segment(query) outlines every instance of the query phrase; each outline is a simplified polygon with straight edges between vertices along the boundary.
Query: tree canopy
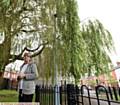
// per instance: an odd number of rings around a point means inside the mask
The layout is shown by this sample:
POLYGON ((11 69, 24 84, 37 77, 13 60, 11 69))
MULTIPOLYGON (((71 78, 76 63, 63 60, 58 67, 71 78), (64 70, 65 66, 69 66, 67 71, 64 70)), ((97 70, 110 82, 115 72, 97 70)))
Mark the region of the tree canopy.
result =
POLYGON ((63 76, 68 75, 72 75, 76 78, 79 78, 86 73, 94 71, 96 74, 105 72, 109 69, 109 65, 111 62, 110 58, 106 52, 113 50, 113 44, 112 37, 108 30, 104 28, 102 24, 97 19, 93 20, 89 20, 81 23, 78 16, 77 5, 77 0, 46 0, 42 1, 38 0, 0 0, 0 16, 1 14, 0 21, 0 33, 2 39, 0 45, 0 69, 4 68, 6 64, 17 59, 22 59, 22 53, 26 50, 30 51, 33 57, 38 55, 42 53, 44 57, 41 57, 44 62, 44 68, 45 74, 48 77, 52 75, 54 70, 54 61, 53 59, 56 55, 56 64, 58 68, 59 73, 63 76))

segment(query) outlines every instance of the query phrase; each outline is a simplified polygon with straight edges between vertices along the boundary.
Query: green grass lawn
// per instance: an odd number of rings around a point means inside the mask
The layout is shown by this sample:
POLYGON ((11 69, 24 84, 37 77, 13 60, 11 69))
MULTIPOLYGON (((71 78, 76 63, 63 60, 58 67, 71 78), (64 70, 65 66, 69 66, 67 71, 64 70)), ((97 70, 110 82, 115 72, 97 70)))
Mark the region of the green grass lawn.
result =
POLYGON ((18 92, 14 90, 0 90, 0 102, 18 102, 18 92))
MULTIPOLYGON (((15 90, 0 90, 0 102, 18 102, 18 92, 15 90)), ((35 96, 34 94, 33 101, 34 103, 35 100, 35 96)))

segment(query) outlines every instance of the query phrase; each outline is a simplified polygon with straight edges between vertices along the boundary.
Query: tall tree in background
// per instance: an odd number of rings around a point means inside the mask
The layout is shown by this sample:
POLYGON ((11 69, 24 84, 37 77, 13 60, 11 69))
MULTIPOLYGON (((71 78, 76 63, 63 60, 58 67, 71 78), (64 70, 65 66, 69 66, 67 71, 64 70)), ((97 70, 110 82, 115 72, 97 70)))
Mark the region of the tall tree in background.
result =
POLYGON ((85 22, 80 23, 77 10, 77 4, 76 0, 63 0, 63 6, 59 7, 57 12, 60 16, 58 18, 58 25, 60 33, 62 37, 63 44, 65 52, 64 54, 65 58, 65 63, 67 66, 66 70, 67 74, 72 74, 76 80, 77 79, 78 79, 86 73, 90 74, 93 73, 96 75, 103 73, 104 73, 110 69, 111 60, 110 59, 107 52, 114 50, 114 46, 113 42, 112 37, 108 30, 104 28, 101 22, 96 19, 92 20, 91 19, 85 22), (61 11, 62 8, 64 8, 64 11, 61 11), (65 8, 64 6, 65 3, 65 8))
POLYGON ((90 72, 94 72, 96 76, 101 75, 99 74, 105 73, 110 70, 111 60, 108 54, 108 52, 114 51, 114 49, 113 44, 114 46, 112 39, 112 37, 109 31, 103 27, 103 25, 98 21, 100 20, 94 19, 89 19, 84 21, 81 24, 81 33, 83 37, 86 44, 86 57, 88 58, 87 61, 87 65, 88 67, 86 68, 87 72, 92 73, 90 72))

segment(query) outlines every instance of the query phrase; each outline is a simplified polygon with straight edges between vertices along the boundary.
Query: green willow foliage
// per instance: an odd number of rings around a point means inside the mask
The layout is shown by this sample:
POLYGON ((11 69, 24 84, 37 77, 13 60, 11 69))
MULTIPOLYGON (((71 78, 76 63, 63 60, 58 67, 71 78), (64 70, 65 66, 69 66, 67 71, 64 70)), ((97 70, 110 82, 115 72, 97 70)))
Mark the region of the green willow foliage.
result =
POLYGON ((57 12, 59 15, 58 19, 58 23, 59 31, 62 37, 63 44, 61 47, 65 48, 64 49, 65 64, 67 65, 66 70, 67 70, 67 74, 72 74, 76 79, 79 78, 86 73, 87 73, 90 75, 92 74, 90 73, 95 73, 95 75, 97 75, 106 72, 110 69, 111 62, 110 58, 107 53, 107 51, 111 51, 114 50, 113 44, 112 37, 108 30, 106 30, 100 22, 96 18, 94 21, 90 20, 89 21, 80 23, 77 11, 77 5, 76 0, 62 0, 61 6, 57 6, 60 8, 57 8, 57 12), (63 11, 60 10, 63 8, 63 11))
POLYGON ((86 57, 88 58, 87 63, 87 64, 89 68, 87 68, 89 73, 92 69, 94 71, 96 75, 109 71, 110 67, 111 61, 110 57, 109 57, 107 52, 110 51, 108 52, 114 51, 114 47, 113 44, 114 46, 112 39, 112 37, 108 30, 107 31, 99 21, 95 19, 93 21, 92 19, 82 23, 81 26, 81 33, 85 41, 86 45, 86 57))
POLYGON ((56 62, 55 62, 58 68, 58 72, 63 76, 67 76, 72 75, 76 79, 78 79, 86 73, 90 74, 94 72, 97 75, 104 72, 108 71, 111 61, 106 51, 111 51, 113 48, 113 44, 111 35, 103 26, 98 20, 93 20, 95 21, 88 20, 90 21, 80 23, 80 20, 78 16, 77 5, 77 1, 75 0, 42 0, 44 1, 36 0, 1 0, 0 5, 0 13, 2 17, 0 17, 0 30, 7 30, 9 34, 6 33, 6 36, 10 36, 12 42, 10 43, 11 47, 10 46, 11 51, 12 51, 16 52, 16 48, 19 54, 24 47, 25 46, 31 48, 31 44, 35 41, 39 44, 42 41, 48 41, 49 43, 47 47, 45 49, 42 54, 41 60, 43 60, 44 67, 42 67, 42 68, 44 72, 42 72, 47 79, 52 76, 53 77, 55 72, 53 59, 56 55, 56 62), (26 39, 22 38, 22 39, 19 38, 24 36, 24 34, 26 39), (54 50, 56 50, 55 54, 54 56, 54 50), (27 28, 29 30, 26 30, 26 26, 27 28), (28 21, 24 20, 29 20, 29 23, 28 21))

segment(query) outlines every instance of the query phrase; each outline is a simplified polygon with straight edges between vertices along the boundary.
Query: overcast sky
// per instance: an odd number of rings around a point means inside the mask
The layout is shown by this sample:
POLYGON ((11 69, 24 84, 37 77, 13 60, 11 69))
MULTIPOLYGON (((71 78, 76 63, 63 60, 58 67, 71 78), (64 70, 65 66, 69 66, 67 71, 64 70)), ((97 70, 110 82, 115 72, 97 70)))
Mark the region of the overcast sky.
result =
POLYGON ((117 54, 112 54, 112 59, 114 64, 116 63, 114 62, 120 61, 120 28, 119 30, 120 26, 120 0, 76 0, 78 1, 79 13, 80 20, 82 20, 89 17, 93 17, 96 18, 102 22, 105 27, 106 28, 110 31, 113 37, 115 44, 117 54))

